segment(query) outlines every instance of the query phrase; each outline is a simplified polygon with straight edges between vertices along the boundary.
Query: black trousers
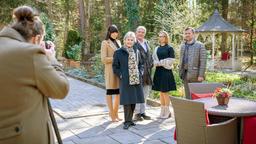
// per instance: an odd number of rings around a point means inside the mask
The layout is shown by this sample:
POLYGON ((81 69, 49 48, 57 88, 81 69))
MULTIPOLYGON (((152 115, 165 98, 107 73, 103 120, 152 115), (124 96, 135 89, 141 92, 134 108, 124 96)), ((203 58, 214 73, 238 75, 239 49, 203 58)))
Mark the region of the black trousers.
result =
POLYGON ((128 104, 130 105, 126 105, 122 106, 124 107, 124 118, 125 122, 123 123, 132 122, 133 115, 135 108, 135 104, 128 104))

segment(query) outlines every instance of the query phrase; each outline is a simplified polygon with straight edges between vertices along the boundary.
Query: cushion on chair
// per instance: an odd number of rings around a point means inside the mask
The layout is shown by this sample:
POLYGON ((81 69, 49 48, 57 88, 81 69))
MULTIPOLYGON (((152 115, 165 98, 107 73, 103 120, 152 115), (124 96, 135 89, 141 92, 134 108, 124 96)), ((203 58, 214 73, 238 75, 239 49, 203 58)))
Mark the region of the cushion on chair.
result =
POLYGON ((243 144, 256 144, 256 138, 255 134, 256 130, 256 116, 251 116, 253 117, 244 117, 243 126, 243 144))
POLYGON ((209 125, 210 125, 210 122, 208 112, 209 111, 205 110, 206 120, 206 124, 209 125))
POLYGON ((201 94, 195 93, 191 93, 191 96, 192 100, 201 98, 212 97, 213 95, 213 93, 205 93, 201 94))
POLYGON ((230 53, 228 52, 223 52, 221 56, 221 60, 225 61, 229 59, 230 59, 230 53))
MULTIPOLYGON (((210 123, 209 116, 208 115, 208 111, 206 109, 205 112, 206 124, 209 125, 210 123)), ((176 133, 176 129, 175 127, 174 134, 174 139, 176 142, 177 138, 176 133)), ((256 143, 255 142, 255 144, 256 144, 256 143)))

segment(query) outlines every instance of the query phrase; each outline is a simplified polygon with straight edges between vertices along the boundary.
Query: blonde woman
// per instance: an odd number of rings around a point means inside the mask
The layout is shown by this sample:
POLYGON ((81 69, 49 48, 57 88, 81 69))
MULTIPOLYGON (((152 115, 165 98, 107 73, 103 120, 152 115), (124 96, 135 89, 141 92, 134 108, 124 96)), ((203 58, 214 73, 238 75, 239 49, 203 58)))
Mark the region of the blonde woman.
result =
POLYGON ((134 46, 134 44, 136 40, 135 33, 133 32, 128 32, 124 37, 124 44, 121 48, 116 51, 114 55, 113 70, 116 75, 120 78, 120 104, 124 106, 124 116, 125 120, 123 128, 127 129, 131 126, 135 126, 135 124, 132 119, 136 103, 145 103, 144 99, 142 81, 142 75, 143 69, 142 62, 139 55, 139 51, 134 46))
POLYGON ((119 101, 120 101, 119 94, 119 80, 117 76, 115 75, 114 74, 112 69, 113 55, 116 50, 121 47, 121 44, 119 40, 117 39, 118 35, 118 30, 116 26, 117 25, 112 25, 110 26, 109 26, 107 34, 105 40, 102 42, 101 47, 101 60, 105 67, 105 77, 106 95, 106 99, 109 110, 109 115, 111 119, 112 122, 116 122, 121 120, 123 120, 118 117, 119 101), (113 105, 112 99, 112 95, 116 95, 114 100, 114 104, 113 105))
POLYGON ((172 70, 172 63, 173 65, 175 55, 174 54, 174 49, 168 44, 169 42, 169 36, 167 32, 162 30, 159 34, 159 45, 155 50, 153 54, 154 64, 156 68, 154 75, 153 81, 153 85, 152 89, 156 91, 160 91, 160 95, 161 109, 160 118, 169 118, 171 115, 169 107, 170 103, 170 99, 168 93, 169 91, 173 91, 176 90, 176 85, 172 70))

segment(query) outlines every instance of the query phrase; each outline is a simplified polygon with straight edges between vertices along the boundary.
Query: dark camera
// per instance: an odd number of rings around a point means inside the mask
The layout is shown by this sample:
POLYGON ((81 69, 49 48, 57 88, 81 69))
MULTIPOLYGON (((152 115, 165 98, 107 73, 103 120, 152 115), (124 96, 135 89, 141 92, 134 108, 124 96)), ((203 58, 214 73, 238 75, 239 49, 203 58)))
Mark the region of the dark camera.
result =
POLYGON ((45 47, 46 49, 50 49, 51 47, 51 45, 45 41, 45 47))

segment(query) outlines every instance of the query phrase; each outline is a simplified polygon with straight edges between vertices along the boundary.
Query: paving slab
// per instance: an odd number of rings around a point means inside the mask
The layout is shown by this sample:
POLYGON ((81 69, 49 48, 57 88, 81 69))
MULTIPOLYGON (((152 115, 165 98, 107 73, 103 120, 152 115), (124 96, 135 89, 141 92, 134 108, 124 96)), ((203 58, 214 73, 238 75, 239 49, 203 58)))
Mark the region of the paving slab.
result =
POLYGON ((61 139, 62 137, 63 142, 67 142, 72 141, 78 139, 79 139, 76 135, 69 130, 65 130, 67 131, 60 131, 61 139))
POLYGON ((152 140, 148 141, 149 140, 142 142, 138 143, 141 144, 167 144, 165 142, 158 140, 152 140))
POLYGON ((83 117, 82 120, 92 126, 96 126, 104 124, 110 124, 111 123, 108 116, 104 115, 99 115, 101 116, 93 116, 87 117, 83 117))
MULTIPOLYGON (((73 118, 87 116, 104 114, 108 113, 108 111, 105 100, 105 90, 78 80, 69 77, 70 87, 70 92, 69 92, 67 97, 63 100, 51 100, 52 108, 53 106, 54 111, 62 117, 67 119, 68 118, 73 118)), ((120 105, 120 110, 122 110, 121 107, 120 105)))
POLYGON ((67 119, 69 120, 59 121, 58 123, 58 127, 60 131, 74 129, 89 127, 91 126, 89 124, 85 122, 80 119, 67 119))
POLYGON ((110 135, 109 136, 114 139, 120 143, 124 144, 137 143, 142 142, 140 141, 144 141, 146 140, 142 137, 138 135, 136 135, 136 134, 129 131, 128 131, 121 133, 117 133, 110 135))
POLYGON ((168 137, 160 140, 168 144, 176 144, 176 141, 172 138, 174 137, 168 137))
POLYGON ((110 130, 102 128, 103 127, 97 126, 92 126, 90 127, 78 129, 71 129, 71 133, 72 132, 78 137, 82 139, 82 138, 97 137, 104 136, 112 134, 112 132, 110 130))
POLYGON ((73 141, 76 143, 74 144, 120 144, 120 143, 111 138, 107 136, 102 136, 100 137, 96 137, 81 139, 73 141))
MULTIPOLYGON (((62 100, 51 100, 51 103, 54 110, 55 116, 60 132, 64 144, 139 144, 175 144, 175 141, 173 139, 173 135, 175 124, 174 117, 167 119, 160 119, 158 118, 160 111, 160 107, 152 107, 148 106, 146 110, 147 115, 151 116, 151 120, 136 121, 136 126, 129 128, 129 130, 123 130, 123 121, 111 123, 108 114, 108 110, 105 104, 105 90, 80 81, 69 77, 70 85, 71 89, 69 94, 66 99, 62 100)), ((120 106, 119 117, 123 119, 122 105, 120 106)))
POLYGON ((63 144, 76 144, 72 141, 64 141, 63 144))
POLYGON ((172 135, 172 131, 170 130, 159 127, 158 128, 156 127, 157 128, 152 128, 141 130, 134 130, 133 132, 143 137, 148 140, 156 140, 168 137, 171 137, 172 135))

